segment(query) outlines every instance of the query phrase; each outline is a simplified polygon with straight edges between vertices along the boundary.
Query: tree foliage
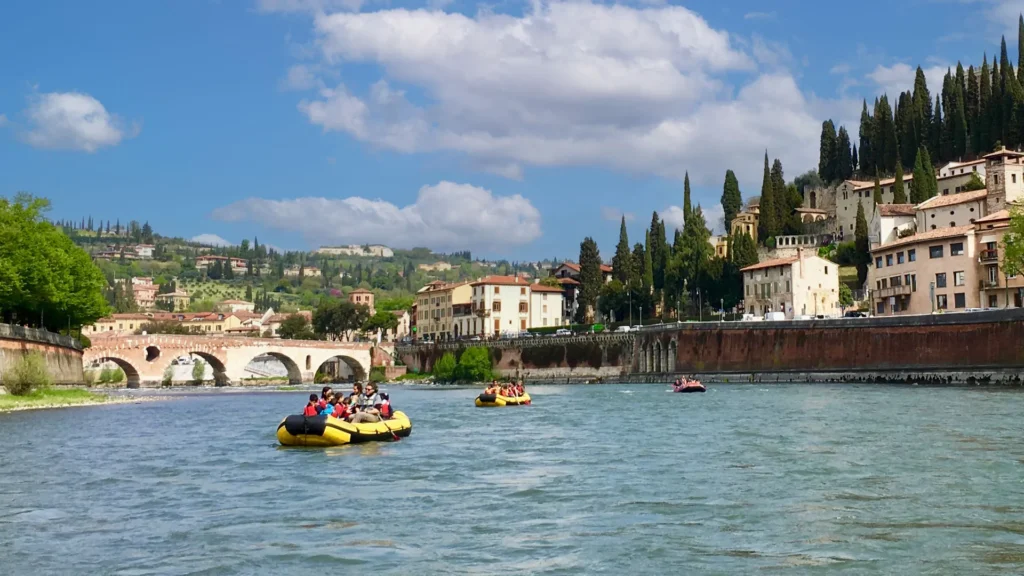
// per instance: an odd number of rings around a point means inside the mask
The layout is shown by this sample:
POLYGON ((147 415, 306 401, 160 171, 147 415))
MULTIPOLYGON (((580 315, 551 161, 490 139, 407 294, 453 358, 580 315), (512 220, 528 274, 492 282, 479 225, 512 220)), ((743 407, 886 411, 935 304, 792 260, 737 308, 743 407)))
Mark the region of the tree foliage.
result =
POLYGON ((456 360, 452 352, 445 352, 443 356, 434 363, 432 373, 436 381, 443 382, 450 382, 454 381, 457 364, 456 360))
POLYGON ((476 346, 468 348, 464 351, 459 359, 458 364, 454 372, 454 379, 466 382, 483 382, 491 380, 494 376, 492 369, 492 362, 489 350, 485 347, 481 346, 476 346))
POLYGON ((628 239, 625 217, 623 216, 620 223, 620 234, 615 254, 612 261, 613 273, 616 279, 623 284, 628 284, 630 275, 633 267, 632 262, 632 256, 628 239))
POLYGON ((907 197, 904 184, 904 176, 902 166, 902 164, 897 164, 893 186, 893 204, 907 204, 907 197))
POLYGON ((855 226, 855 236, 856 262, 858 281, 858 285, 863 285, 867 278, 868 266, 870 259, 868 228, 864 210, 863 203, 858 202, 857 212, 855 226))
POLYGON ((588 237, 581 243, 579 260, 580 272, 580 287, 577 298, 579 306, 576 321, 583 324, 588 320, 589 316, 596 308, 597 302, 603 282, 601 270, 601 261, 597 244, 592 238, 588 237))
POLYGON ((283 320, 277 332, 280 337, 284 339, 305 340, 315 340, 316 336, 308 319, 304 315, 298 314, 292 314, 283 320))
POLYGON ((78 247, 60 230, 44 219, 43 215, 49 208, 49 201, 20 193, 14 199, 0 198, 0 315, 8 321, 39 326, 56 331, 69 328, 76 329, 91 323, 109 313, 110 309, 104 296, 105 278, 85 251, 78 247))
POLYGON ((361 328, 369 316, 369 308, 363 305, 357 305, 349 301, 330 298, 324 298, 314 311, 312 322, 314 333, 318 336, 330 340, 341 340, 352 332, 361 328))
POLYGON ((727 170, 725 176, 721 200, 724 216, 724 226, 728 231, 732 221, 742 209, 742 198, 738 180, 733 170, 727 170))

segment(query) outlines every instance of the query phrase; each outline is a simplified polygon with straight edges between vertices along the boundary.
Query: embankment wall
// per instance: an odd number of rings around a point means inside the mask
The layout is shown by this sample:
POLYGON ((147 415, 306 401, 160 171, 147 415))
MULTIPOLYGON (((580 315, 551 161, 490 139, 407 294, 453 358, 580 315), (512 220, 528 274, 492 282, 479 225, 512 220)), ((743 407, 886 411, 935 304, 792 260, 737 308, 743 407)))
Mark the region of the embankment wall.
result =
POLYGON ((4 374, 26 355, 31 352, 39 352, 43 357, 50 376, 55 384, 83 384, 84 380, 82 360, 83 352, 79 343, 73 338, 47 331, 0 323, 0 386, 3 382, 4 374))

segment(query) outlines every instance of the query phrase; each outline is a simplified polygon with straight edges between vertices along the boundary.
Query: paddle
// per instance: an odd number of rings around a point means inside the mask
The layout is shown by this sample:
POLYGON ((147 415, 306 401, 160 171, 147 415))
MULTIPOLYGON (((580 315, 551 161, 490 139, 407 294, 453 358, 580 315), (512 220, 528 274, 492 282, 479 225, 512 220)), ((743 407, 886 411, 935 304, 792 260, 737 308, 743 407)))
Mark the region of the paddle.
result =
MULTIPOLYGON (((378 410, 378 415, 384 424, 386 429, 391 433, 393 441, 400 441, 400 437, 387 425, 386 420, 380 410, 378 410)), ((390 399, 388 395, 386 398, 388 402, 389 406, 389 412, 393 417, 394 411, 390 407, 390 399)))

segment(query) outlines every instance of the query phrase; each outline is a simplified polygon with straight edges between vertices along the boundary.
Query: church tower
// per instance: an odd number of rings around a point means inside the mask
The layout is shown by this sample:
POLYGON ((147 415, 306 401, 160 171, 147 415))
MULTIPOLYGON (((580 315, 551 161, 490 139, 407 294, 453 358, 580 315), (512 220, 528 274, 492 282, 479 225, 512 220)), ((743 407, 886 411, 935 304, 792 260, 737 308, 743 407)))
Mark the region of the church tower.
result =
POLYGON ((983 156, 986 162, 986 186, 988 194, 986 201, 986 207, 987 215, 1007 208, 1007 204, 1024 201, 1024 153, 1008 150, 1004 147, 999 150, 983 156))

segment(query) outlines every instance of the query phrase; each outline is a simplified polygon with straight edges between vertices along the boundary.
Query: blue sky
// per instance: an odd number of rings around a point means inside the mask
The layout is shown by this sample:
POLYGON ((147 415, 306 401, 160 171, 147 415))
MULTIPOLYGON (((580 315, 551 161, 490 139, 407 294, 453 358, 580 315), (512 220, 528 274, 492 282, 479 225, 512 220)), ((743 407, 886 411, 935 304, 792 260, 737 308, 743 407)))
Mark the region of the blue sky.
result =
POLYGON ((37 2, 0 7, 0 192, 26 190, 53 200, 53 218, 146 219, 160 232, 188 237, 209 233, 236 243, 245 236, 291 250, 326 244, 380 242, 399 247, 427 246, 444 251, 471 249, 476 255, 514 259, 575 256, 582 237, 593 235, 606 255, 615 249, 619 215, 625 213, 635 242, 655 209, 679 224, 683 172, 690 171, 695 197, 716 224, 720 222, 719 192, 726 167, 738 171, 744 196, 758 194, 763 151, 781 159, 790 178, 816 165, 820 122, 831 116, 855 132, 861 98, 909 86, 918 63, 935 79, 948 64, 980 62, 982 52, 997 53, 999 34, 1006 33, 1016 63, 1016 20, 1022 0, 828 3, 731 1, 629 4, 323 0, 37 2))

